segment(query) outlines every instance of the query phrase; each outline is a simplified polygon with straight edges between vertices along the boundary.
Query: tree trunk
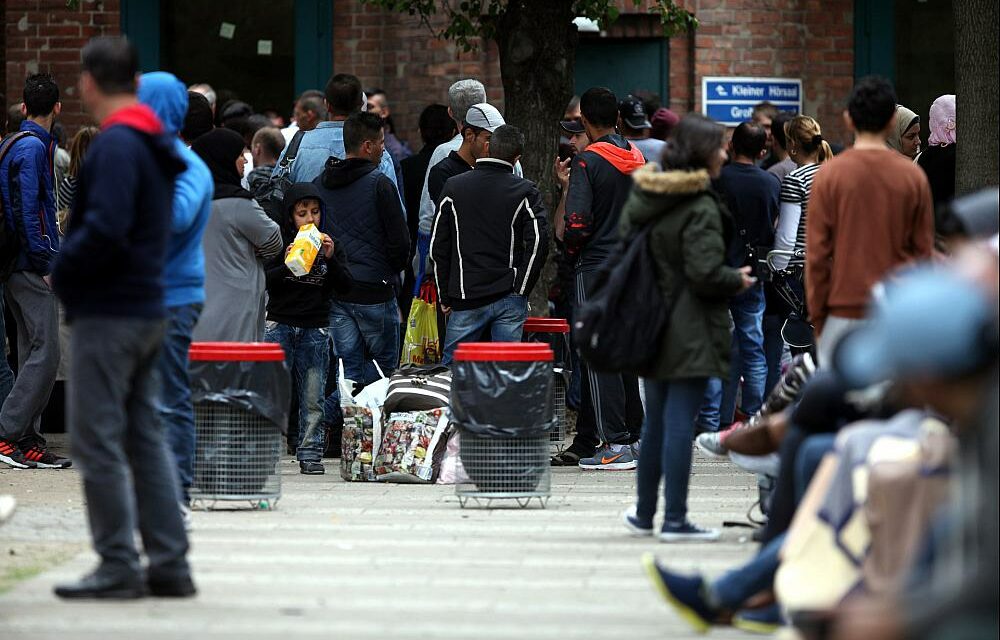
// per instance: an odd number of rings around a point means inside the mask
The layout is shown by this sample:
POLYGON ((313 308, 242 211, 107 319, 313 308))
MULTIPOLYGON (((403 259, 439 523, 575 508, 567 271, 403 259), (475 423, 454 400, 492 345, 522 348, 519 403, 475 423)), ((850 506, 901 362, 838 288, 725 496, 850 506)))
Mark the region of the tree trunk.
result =
MULTIPOLYGON (((543 194, 552 224, 552 215, 558 202, 557 189, 552 170, 553 162, 558 152, 559 129, 558 123, 573 92, 574 67, 577 38, 572 0, 511 0, 496 25, 495 38, 498 45, 501 72, 505 95, 505 120, 523 130, 526 139, 525 150, 521 162, 525 177, 535 182, 543 194)), ((533 315, 548 316, 548 288, 555 278, 554 252, 550 243, 550 257, 530 298, 533 315)))
POLYGON ((1000 91, 1000 75, 998 65, 998 0, 955 0, 954 7, 956 38, 955 60, 956 64, 957 128, 958 135, 957 156, 956 196, 998 184, 998 167, 1000 152, 997 133, 1000 129, 998 114, 998 95, 1000 91))

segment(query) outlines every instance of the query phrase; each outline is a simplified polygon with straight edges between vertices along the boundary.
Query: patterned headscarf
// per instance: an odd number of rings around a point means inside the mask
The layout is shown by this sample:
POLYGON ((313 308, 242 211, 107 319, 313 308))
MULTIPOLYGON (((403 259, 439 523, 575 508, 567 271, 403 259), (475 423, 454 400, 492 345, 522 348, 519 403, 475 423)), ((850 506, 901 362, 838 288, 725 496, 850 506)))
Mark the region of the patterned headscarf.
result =
POLYGON ((934 101, 930 108, 929 117, 929 124, 930 134, 928 142, 932 146, 945 146, 956 143, 956 96, 951 94, 941 96, 934 101))

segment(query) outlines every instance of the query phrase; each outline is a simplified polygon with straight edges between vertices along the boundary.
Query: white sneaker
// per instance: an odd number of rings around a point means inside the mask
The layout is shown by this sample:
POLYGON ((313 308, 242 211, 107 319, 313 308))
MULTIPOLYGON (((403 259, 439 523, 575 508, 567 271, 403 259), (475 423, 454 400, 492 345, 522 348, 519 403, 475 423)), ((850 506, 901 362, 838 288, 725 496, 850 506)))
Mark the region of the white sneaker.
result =
POLYGON ((729 451, 721 442, 721 434, 718 432, 707 432, 698 435, 695 442, 698 449, 706 455, 712 458, 719 459, 727 458, 729 451))
POLYGON ((16 500, 13 496, 7 495, 0 495, 0 523, 6 522, 7 520, 11 518, 16 508, 16 500))
POLYGON ((623 524, 633 537, 647 537, 653 535, 653 527, 644 528, 637 519, 636 505, 633 505, 626 509, 622 516, 623 524))

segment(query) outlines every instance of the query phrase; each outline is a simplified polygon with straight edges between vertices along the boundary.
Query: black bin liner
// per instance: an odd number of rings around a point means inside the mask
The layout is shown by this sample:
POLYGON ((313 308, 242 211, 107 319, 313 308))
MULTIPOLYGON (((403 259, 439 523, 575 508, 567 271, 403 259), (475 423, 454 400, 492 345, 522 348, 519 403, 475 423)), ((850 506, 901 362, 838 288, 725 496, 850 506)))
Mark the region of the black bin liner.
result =
POLYGON ((192 360, 189 367, 196 422, 210 417, 215 421, 211 429, 198 429, 197 456, 194 485, 201 493, 221 495, 252 495, 260 492, 280 459, 281 437, 268 437, 268 432, 277 435, 286 431, 291 390, 290 374, 284 361, 216 361, 192 360))
POLYGON ((527 437, 546 435, 553 426, 552 381, 552 363, 539 361, 455 361, 452 366, 453 376, 451 392, 451 406, 453 419, 464 430, 477 435, 496 438, 527 437))

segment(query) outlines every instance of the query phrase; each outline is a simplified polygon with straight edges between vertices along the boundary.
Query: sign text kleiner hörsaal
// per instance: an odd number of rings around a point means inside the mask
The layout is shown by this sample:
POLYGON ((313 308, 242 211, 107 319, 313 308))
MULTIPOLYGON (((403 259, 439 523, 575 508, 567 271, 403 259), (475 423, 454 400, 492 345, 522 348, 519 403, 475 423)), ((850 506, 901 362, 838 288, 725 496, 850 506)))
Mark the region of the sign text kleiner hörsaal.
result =
POLYGON ((735 126, 744 121, 751 119, 754 105, 766 101, 775 105, 779 110, 798 113, 802 113, 802 79, 784 78, 722 77, 702 77, 702 113, 727 126, 735 126))

